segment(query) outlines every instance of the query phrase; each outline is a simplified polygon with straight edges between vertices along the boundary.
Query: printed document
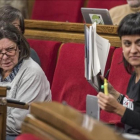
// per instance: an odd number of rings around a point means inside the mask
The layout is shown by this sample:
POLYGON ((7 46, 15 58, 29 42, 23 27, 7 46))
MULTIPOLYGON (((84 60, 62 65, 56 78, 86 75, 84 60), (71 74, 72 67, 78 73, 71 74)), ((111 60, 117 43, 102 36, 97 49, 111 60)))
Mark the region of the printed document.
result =
POLYGON ((101 79, 100 79, 99 75, 104 75, 105 68, 107 60, 110 47, 110 45, 109 40, 106 39, 97 34, 96 29, 96 22, 95 22, 88 28, 85 24, 85 76, 86 78, 93 87, 98 91, 100 90, 101 83, 101 79))

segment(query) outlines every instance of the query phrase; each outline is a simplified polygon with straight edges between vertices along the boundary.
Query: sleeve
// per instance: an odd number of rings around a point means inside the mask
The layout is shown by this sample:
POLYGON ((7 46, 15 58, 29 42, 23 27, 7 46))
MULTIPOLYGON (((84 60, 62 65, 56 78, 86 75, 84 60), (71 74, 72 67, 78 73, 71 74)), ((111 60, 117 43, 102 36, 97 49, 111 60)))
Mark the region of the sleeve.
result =
POLYGON ((122 118, 121 117, 121 122, 125 124, 129 125, 137 129, 140 129, 140 124, 139 126, 140 122, 140 113, 133 111, 127 108, 126 109, 126 110, 122 118))
MULTIPOLYGON (((16 99, 18 99, 22 102, 25 102, 30 104, 31 102, 40 101, 40 102, 45 101, 51 101, 51 95, 50 86, 48 81, 45 75, 46 74, 38 74, 38 76, 31 74, 29 77, 29 74, 25 74, 27 75, 19 82, 16 95, 16 99)), ((10 133, 11 135, 11 132, 15 134, 19 134, 21 129, 21 124, 23 121, 25 117, 29 112, 29 110, 27 110, 16 108, 10 108, 10 112, 8 116, 7 117, 7 133, 10 133)))

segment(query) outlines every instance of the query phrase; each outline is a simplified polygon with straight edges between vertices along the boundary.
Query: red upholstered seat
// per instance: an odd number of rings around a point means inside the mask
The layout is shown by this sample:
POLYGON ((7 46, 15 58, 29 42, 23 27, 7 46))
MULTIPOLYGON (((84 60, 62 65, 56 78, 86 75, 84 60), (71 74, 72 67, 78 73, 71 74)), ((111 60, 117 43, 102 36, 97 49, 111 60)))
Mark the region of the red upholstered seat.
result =
MULTIPOLYGON (((70 105, 79 110, 82 112, 85 112, 86 108, 86 95, 88 94, 97 95, 97 93, 94 89, 86 80, 84 76, 84 44, 69 43, 63 44, 59 54, 57 65, 56 67, 54 76, 51 91, 52 89, 52 99, 59 102, 65 101, 70 105)), ((114 49, 115 48, 111 47, 108 59, 109 62, 108 63, 107 70, 109 67, 109 65, 111 61, 114 49)))
POLYGON ((97 93, 93 88, 86 80, 84 76, 84 44, 68 43, 67 43, 63 45, 62 46, 60 50, 60 51, 54 76, 51 91, 52 89, 52 100, 60 102, 65 101, 70 105, 75 108, 82 112, 85 112, 86 110, 86 95, 88 94, 97 95, 97 93))
MULTIPOLYGON (((113 86, 113 87, 121 93, 124 94, 126 94, 127 86, 131 75, 127 73, 123 65, 122 60, 122 48, 116 48, 113 55, 110 71, 109 75, 108 80, 113 86)), ((115 113, 108 113, 102 110, 101 113, 101 120, 106 121, 104 122, 115 123, 120 123, 120 118, 119 116, 114 114, 115 113)))
POLYGON ((110 47, 110 48, 107 60, 104 74, 108 73, 107 72, 110 68, 112 60, 113 52, 114 54, 115 47, 110 47))
POLYGON ((110 8, 120 5, 128 3, 125 1, 127 0, 88 0, 87 7, 92 8, 99 8, 112 9, 110 8))
POLYGON ((37 40, 32 39, 28 39, 28 41, 30 45, 37 53, 39 57, 41 62, 41 66, 45 73, 50 83, 50 85, 52 84, 53 74, 54 76, 54 71, 56 66, 58 51, 61 44, 60 42, 53 41, 37 40))
POLYGON ((32 134, 28 134, 24 133, 26 134, 22 134, 18 136, 15 140, 42 140, 32 134))
POLYGON ((66 21, 71 22, 82 22, 82 16, 80 8, 83 6, 84 2, 84 0, 35 0, 35 1, 32 14, 32 19, 43 20, 57 21, 61 21, 66 22, 66 21))

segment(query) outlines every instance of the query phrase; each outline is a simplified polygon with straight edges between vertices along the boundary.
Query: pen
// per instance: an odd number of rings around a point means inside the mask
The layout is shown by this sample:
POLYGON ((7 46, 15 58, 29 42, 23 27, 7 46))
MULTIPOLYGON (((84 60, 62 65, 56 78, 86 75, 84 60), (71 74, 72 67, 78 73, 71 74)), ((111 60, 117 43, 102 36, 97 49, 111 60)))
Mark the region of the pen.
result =
POLYGON ((110 69, 108 69, 104 77, 107 78, 110 71, 110 69))
POLYGON ((108 83, 106 78, 104 78, 104 91, 105 95, 108 95, 108 83))

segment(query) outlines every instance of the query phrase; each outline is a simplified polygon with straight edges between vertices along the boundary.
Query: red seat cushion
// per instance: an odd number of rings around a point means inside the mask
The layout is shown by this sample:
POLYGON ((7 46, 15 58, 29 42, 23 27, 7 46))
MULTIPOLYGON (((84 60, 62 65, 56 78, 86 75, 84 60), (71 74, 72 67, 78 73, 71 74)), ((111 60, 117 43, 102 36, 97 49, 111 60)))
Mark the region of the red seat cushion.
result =
POLYGON ((41 66, 45 73, 50 83, 51 86, 53 78, 55 68, 56 66, 58 51, 61 44, 60 42, 52 41, 38 40, 32 39, 28 39, 28 41, 30 45, 37 53, 39 57, 41 62, 41 66))
POLYGON ((43 20, 57 21, 61 21, 66 22, 66 21, 71 22, 82 22, 82 16, 80 8, 83 6, 84 2, 84 0, 35 0, 35 1, 32 14, 32 19, 43 20))

